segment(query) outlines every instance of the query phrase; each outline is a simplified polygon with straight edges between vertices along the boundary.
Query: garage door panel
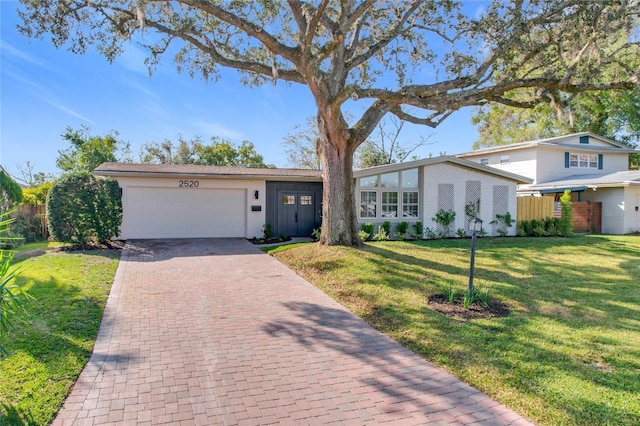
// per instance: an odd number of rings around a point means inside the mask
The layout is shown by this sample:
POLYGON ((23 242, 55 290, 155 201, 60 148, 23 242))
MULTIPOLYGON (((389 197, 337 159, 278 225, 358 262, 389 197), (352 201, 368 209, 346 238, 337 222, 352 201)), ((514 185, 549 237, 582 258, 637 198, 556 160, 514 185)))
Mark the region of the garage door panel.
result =
POLYGON ((130 187, 125 192, 126 206, 123 219, 123 236, 130 239, 137 238, 189 238, 204 237, 209 238, 246 237, 246 190, 242 189, 170 188, 130 187))

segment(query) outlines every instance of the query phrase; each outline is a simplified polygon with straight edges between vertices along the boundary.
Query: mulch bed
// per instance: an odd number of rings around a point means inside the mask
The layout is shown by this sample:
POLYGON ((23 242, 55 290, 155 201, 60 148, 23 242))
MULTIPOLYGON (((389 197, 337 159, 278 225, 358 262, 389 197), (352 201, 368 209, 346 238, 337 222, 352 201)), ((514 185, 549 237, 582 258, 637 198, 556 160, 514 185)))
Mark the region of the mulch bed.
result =
POLYGON ((102 243, 95 242, 91 242, 87 245, 77 246, 74 245, 61 247, 60 250, 69 252, 78 251, 103 250, 122 250, 126 244, 126 240, 109 240, 102 243))
POLYGON ((284 242, 291 241, 292 237, 280 237, 276 238, 272 238, 268 239, 262 238, 254 238, 248 239, 248 241, 255 245, 272 244, 284 242))
POLYGON ((471 304, 467 310, 462 306, 463 297, 457 296, 453 303, 449 302, 445 294, 436 294, 428 297, 428 307, 433 310, 453 318, 460 320, 465 320, 489 318, 498 318, 507 317, 511 312, 510 308, 505 304, 496 300, 491 300, 486 308, 477 301, 471 304))

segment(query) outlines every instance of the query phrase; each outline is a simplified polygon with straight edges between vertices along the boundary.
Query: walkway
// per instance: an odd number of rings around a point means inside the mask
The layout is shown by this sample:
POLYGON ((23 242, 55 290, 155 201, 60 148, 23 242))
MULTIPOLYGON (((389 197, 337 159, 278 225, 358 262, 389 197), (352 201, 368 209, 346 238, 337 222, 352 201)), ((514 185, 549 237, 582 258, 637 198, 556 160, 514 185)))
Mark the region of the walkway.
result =
POLYGON ((520 416, 429 363, 378 332, 270 256, 245 241, 233 239, 205 240, 134 241, 127 244, 119 265, 92 356, 53 425, 146 424, 222 425, 231 424, 259 425, 264 424, 439 424, 530 425, 520 416))

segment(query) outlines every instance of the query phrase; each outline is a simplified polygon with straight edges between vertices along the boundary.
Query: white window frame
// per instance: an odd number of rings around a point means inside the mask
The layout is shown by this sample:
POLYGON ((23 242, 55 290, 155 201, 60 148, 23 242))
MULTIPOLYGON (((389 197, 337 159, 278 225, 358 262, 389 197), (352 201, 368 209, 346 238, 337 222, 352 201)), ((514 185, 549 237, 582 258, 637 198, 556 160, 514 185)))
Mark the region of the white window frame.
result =
POLYGON ((598 154, 569 153, 569 168, 592 169, 599 169, 599 158, 598 154))
MULTIPOLYGON (((401 221, 409 219, 420 220, 420 184, 418 183, 407 187, 403 187, 402 177, 404 172, 412 170, 408 169, 397 172, 399 180, 398 187, 385 187, 382 183, 382 176, 391 174, 389 173, 383 173, 373 176, 368 176, 358 179, 359 188, 358 211, 358 218, 364 220, 382 220, 401 221), (417 198, 415 203, 406 203, 406 206, 417 213, 415 217, 406 217, 404 213, 408 210, 405 208, 404 197, 404 193, 415 193, 417 198), (385 202, 384 193, 395 193, 397 198, 395 203, 385 202), (389 206, 394 206, 396 210, 390 209, 396 213, 387 217, 389 206), (360 186, 363 181, 371 185, 374 181, 377 186, 360 186), (363 193, 375 193, 373 197, 369 195, 364 201, 363 198, 363 193), (368 216, 367 213, 374 211, 375 216, 368 216)), ((419 178, 419 168, 415 168, 417 169, 419 178)))
POLYGON ((500 164, 509 164, 510 162, 510 154, 500 155, 500 161, 499 159, 500 164))

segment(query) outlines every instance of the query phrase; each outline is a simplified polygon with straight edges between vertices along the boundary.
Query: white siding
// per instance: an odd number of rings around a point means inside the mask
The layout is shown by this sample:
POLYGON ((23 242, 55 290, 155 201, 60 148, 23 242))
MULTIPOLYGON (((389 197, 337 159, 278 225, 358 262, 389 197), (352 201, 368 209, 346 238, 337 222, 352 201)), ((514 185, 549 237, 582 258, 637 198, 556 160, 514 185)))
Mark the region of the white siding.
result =
POLYGON ((123 191, 123 223, 121 231, 121 238, 165 238, 220 237, 237 237, 248 238, 261 235, 265 217, 265 205, 266 185, 264 180, 211 179, 196 177, 157 178, 131 177, 115 177, 123 191), (180 188, 179 183, 185 180, 198 180, 198 188, 180 188), (251 211, 251 205, 262 205, 262 210, 258 212, 251 211), (259 190, 259 199, 255 200, 254 193, 259 190))
POLYGON ((629 186, 624 188, 624 233, 640 232, 640 187, 636 186, 629 186))
POLYGON ((625 213, 624 192, 624 188, 599 188, 595 191, 590 190, 585 192, 582 197, 582 201, 598 201, 602 202, 602 234, 621 234, 625 233, 625 213))
MULTIPOLYGON (((454 210, 456 214, 456 220, 454 230, 460 228, 466 229, 468 224, 466 223, 465 208, 466 181, 481 181, 481 200, 480 217, 483 221, 483 227, 492 235, 496 235, 495 226, 488 224, 494 219, 493 212, 494 199, 493 201, 494 185, 508 186, 508 211, 515 220, 517 216, 516 195, 516 183, 506 179, 482 173, 455 165, 442 163, 424 167, 424 185, 422 189, 423 207, 423 220, 425 228, 435 228, 436 224, 432 219, 438 211, 438 184, 449 184, 453 185, 454 210)), ((515 224, 509 231, 509 235, 515 235, 515 224)))

